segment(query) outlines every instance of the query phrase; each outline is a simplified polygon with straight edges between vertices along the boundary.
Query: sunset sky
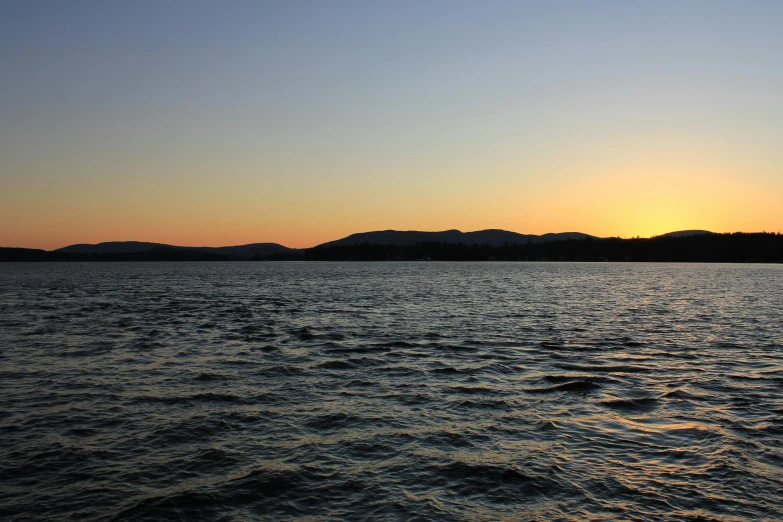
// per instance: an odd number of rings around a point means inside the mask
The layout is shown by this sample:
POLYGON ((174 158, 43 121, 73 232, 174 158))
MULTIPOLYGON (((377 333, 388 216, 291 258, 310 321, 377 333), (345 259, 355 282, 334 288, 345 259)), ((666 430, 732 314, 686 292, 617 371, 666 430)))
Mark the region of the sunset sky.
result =
POLYGON ((361 231, 395 228, 424 230, 501 228, 524 233, 578 231, 601 236, 647 236, 683 229, 726 231, 783 231, 783 1, 428 1, 218 1, 0 0, 0 245, 52 249, 74 243, 129 240, 212 246, 260 242, 306 247, 361 231))

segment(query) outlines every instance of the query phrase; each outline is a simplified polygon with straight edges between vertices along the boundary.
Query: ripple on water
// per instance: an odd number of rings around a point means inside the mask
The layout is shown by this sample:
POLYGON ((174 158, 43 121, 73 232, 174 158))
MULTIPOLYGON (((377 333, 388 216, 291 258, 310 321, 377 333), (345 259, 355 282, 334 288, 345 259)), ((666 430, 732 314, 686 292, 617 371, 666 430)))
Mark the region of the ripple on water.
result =
POLYGON ((539 263, 53 263, 0 265, 0 519, 191 520, 199 519, 340 520, 783 520, 783 393, 783 305, 783 273, 780 266, 539 263))

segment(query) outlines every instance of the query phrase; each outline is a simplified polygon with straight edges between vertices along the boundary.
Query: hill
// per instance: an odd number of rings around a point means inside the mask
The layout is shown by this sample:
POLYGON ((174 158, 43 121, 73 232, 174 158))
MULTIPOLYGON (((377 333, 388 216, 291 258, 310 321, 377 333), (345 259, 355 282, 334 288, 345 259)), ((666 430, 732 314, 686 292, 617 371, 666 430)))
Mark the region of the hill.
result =
POLYGON ((704 230, 685 230, 681 231, 678 231, 666 233, 656 237, 688 237, 692 236, 712 234, 712 232, 704 230))
POLYGON ((435 232, 389 230, 358 233, 308 249, 293 249, 274 243, 255 243, 244 245, 217 247, 187 247, 148 242, 114 242, 72 245, 53 251, 18 248, 0 248, 0 261, 216 261, 281 260, 373 260, 512 261, 643 261, 666 262, 754 262, 783 263, 783 233, 738 233, 722 234, 699 230, 677 231, 650 238, 601 238, 573 232, 532 235, 493 229, 470 232, 451 230, 435 232))
POLYGON ((46 261, 67 262, 91 262, 100 261, 105 262, 128 261, 230 261, 231 259, 226 256, 216 253, 197 251, 192 252, 174 249, 170 250, 155 248, 151 250, 132 252, 72 252, 48 251, 36 249, 14 248, 6 248, 0 247, 0 262, 42 262, 46 261))
POLYGON ((627 261, 668 262, 749 262, 776 263, 783 262, 783 233, 743 233, 721 234, 710 233, 678 236, 661 236, 653 238, 591 238, 508 244, 503 245, 427 242, 405 245, 373 243, 359 243, 316 247, 306 252, 305 259, 323 261, 339 260, 354 261, 402 261, 406 260, 441 261, 627 261))
POLYGON ((98 254, 106 254, 133 253, 149 251, 155 248, 168 246, 159 243, 128 241, 123 242, 105 242, 97 244, 76 244, 53 250, 54 252, 83 254, 87 253, 98 254))
POLYGON ((275 243, 258 243, 234 246, 216 247, 188 247, 146 242, 126 241, 128 242, 107 242, 95 244, 75 244, 52 251, 63 254, 138 254, 145 253, 158 255, 163 254, 176 254, 186 257, 190 255, 201 258, 203 254, 217 255, 232 260, 255 260, 281 258, 296 258, 302 256, 302 250, 289 248, 275 243))
POLYGON ((581 239, 592 237, 587 234, 575 232, 551 233, 540 235, 523 234, 497 229, 492 229, 470 232, 463 232, 454 229, 443 231, 432 232, 416 231, 404 231, 390 230, 356 233, 341 239, 321 244, 319 247, 327 247, 366 244, 372 244, 406 246, 428 242, 449 244, 482 245, 489 245, 495 247, 514 244, 540 243, 571 239, 581 239))

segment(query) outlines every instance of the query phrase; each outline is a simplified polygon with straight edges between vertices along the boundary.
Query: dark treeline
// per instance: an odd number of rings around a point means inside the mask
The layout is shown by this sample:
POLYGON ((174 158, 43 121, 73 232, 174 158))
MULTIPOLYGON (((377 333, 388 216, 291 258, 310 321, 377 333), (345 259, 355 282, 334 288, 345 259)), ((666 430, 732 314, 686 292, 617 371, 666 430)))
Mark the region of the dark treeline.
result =
POLYGON ((226 261, 230 260, 227 256, 213 253, 194 251, 152 251, 132 253, 76 253, 54 252, 34 249, 14 248, 0 248, 0 261, 13 262, 42 261, 91 262, 100 261, 104 262, 129 261, 226 261))
MULTIPOLYGON (((41 262, 45 261, 68 262, 109 262, 132 261, 232 261, 237 259, 218 253, 201 251, 193 249, 178 249, 158 248, 147 251, 132 253, 74 253, 21 248, 8 248, 0 247, 0 262, 41 262)), ((277 253, 265 256, 258 255, 251 258, 252 261, 280 261, 299 260, 303 259, 301 255, 282 253, 277 253)))
MULTIPOLYGON (((397 245, 363 244, 332 246, 319 246, 305 251, 304 255, 292 254, 276 254, 250 259, 256 261, 284 261, 293 260, 338 261, 432 260, 439 261, 633 261, 660 262, 752 262, 783 263, 783 233, 734 233, 729 234, 710 234, 681 237, 665 236, 633 239, 603 238, 572 239, 545 243, 507 244, 502 246, 457 244, 426 242, 403 246, 397 245)), ((230 257, 216 253, 193 250, 153 250, 135 253, 94 254, 54 252, 41 250, 17 248, 0 248, 0 261, 13 262, 40 261, 77 261, 82 262, 105 261, 232 261, 230 257)))
POLYGON ((441 243, 422 243, 406 246, 370 244, 363 244, 312 248, 305 253, 305 260, 364 260, 369 261, 400 260, 479 261, 493 260, 500 261, 630 261, 664 262, 783 262, 783 236, 779 233, 733 233, 729 234, 710 234, 680 237, 637 238, 633 239, 605 238, 572 239, 545 243, 507 244, 503 246, 451 244, 441 243))

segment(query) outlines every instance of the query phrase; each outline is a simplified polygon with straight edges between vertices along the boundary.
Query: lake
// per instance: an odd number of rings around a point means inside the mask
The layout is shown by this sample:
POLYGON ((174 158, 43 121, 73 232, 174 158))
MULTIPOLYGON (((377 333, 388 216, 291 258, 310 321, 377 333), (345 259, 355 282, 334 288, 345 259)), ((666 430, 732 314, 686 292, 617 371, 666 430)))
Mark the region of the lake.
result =
POLYGON ((783 519, 783 265, 592 263, 240 263, 0 263, 0 517, 6 520, 116 519, 423 520, 732 520, 783 519))

